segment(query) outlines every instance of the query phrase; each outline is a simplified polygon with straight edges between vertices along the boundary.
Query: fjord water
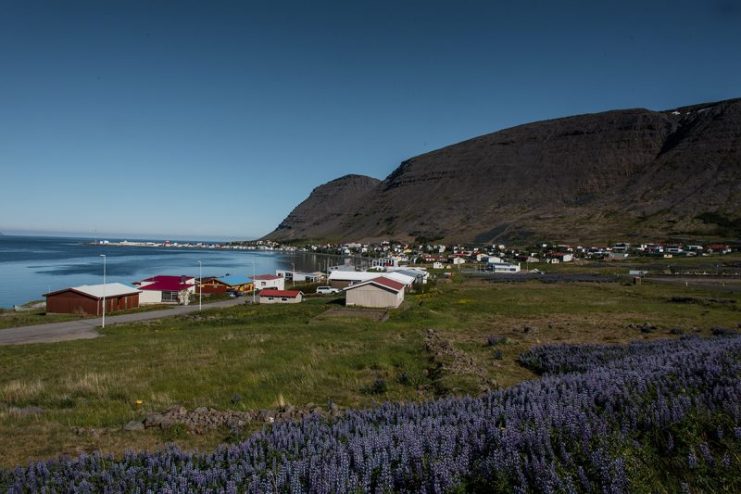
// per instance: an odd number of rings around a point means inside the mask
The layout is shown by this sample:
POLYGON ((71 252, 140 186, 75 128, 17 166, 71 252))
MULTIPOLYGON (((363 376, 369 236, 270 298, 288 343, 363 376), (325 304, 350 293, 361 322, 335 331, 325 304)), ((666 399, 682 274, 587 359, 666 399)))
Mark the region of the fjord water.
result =
POLYGON ((291 269, 293 263, 298 270, 313 270, 320 269, 313 256, 293 255, 275 251, 248 251, 217 249, 195 249, 155 247, 120 247, 105 245, 93 245, 93 239, 84 238, 40 237, 0 235, 0 307, 5 308, 43 298, 44 293, 72 286, 102 283, 103 267, 102 253, 106 256, 107 281, 130 284, 135 281, 158 274, 181 274, 199 276, 199 259, 203 264, 202 276, 221 276, 227 273, 252 276, 254 261, 256 274, 275 273, 275 269, 291 269))

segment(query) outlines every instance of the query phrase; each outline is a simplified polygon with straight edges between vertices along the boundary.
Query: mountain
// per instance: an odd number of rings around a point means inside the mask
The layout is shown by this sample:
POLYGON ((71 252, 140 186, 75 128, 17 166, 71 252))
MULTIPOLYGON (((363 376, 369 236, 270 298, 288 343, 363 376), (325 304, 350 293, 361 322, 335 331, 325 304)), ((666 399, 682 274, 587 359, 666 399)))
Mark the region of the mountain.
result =
POLYGON ((309 238, 316 239, 333 238, 351 222, 354 212, 361 207, 366 196, 380 184, 380 180, 367 176, 351 174, 334 180, 315 188, 307 199, 300 203, 267 238, 282 241, 300 240, 309 238))
POLYGON ((347 176, 318 187, 267 238, 280 241, 304 239, 343 241, 371 241, 383 239, 476 242, 554 239, 565 241, 599 241, 664 238, 674 236, 738 239, 741 233, 741 98, 662 111, 631 109, 583 115, 532 123, 481 136, 406 160, 382 182, 367 177, 347 176))

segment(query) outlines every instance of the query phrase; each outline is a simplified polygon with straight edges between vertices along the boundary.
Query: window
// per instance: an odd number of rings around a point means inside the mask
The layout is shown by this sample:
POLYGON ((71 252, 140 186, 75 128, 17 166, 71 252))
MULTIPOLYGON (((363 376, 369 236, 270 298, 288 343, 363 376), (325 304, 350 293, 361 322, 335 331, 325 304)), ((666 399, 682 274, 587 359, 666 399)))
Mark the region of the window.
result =
POLYGON ((162 294, 162 302, 178 302, 178 292, 174 291, 163 291, 162 294))

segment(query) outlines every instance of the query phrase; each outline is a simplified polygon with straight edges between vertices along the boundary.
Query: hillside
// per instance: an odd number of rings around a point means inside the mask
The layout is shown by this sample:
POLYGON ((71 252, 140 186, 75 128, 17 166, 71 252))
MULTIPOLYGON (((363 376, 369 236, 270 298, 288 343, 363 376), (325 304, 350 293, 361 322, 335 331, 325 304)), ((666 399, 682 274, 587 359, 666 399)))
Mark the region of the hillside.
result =
POLYGON ((527 124, 472 139, 406 160, 381 183, 365 177, 342 178, 317 188, 267 238, 278 240, 309 239, 345 240, 416 239, 486 243, 496 240, 557 239, 567 241, 599 241, 676 236, 701 236, 717 238, 739 238, 741 205, 741 98, 663 111, 632 109, 576 116, 527 124))
POLYGON ((354 213, 363 203, 365 196, 380 184, 380 180, 371 177, 350 174, 334 180, 315 188, 307 199, 300 203, 267 238, 284 241, 298 240, 310 238, 317 239, 334 237, 349 223, 354 213))

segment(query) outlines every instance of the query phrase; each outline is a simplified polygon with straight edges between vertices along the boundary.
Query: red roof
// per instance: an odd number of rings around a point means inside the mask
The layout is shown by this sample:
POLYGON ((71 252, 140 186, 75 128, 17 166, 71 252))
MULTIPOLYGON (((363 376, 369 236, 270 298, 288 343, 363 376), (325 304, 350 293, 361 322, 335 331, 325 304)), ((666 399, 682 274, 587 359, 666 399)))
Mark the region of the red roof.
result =
POLYGON ((253 279, 258 280, 267 280, 265 281, 272 280, 276 280, 282 278, 276 275, 267 274, 263 274, 261 275, 257 275, 253 277, 253 279))
POLYGON ((404 285, 394 280, 382 276, 370 280, 347 287, 346 290, 350 290, 355 288, 369 284, 373 284, 378 285, 382 287, 388 288, 396 292, 398 292, 404 289, 404 285))
POLYGON ((180 277, 171 277, 175 280, 167 280, 157 281, 153 283, 137 287, 141 290, 154 291, 181 291, 186 290, 194 285, 185 284, 180 282, 180 277))
POLYGON ((262 297, 283 297, 294 298, 299 297, 297 296, 303 292, 296 290, 283 290, 267 289, 262 290, 259 294, 262 297))

